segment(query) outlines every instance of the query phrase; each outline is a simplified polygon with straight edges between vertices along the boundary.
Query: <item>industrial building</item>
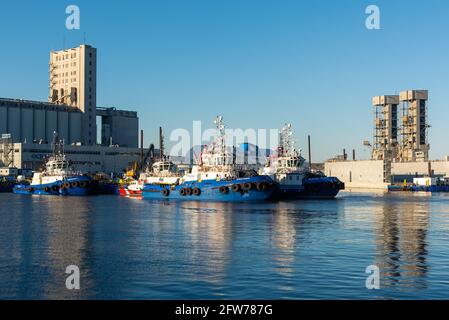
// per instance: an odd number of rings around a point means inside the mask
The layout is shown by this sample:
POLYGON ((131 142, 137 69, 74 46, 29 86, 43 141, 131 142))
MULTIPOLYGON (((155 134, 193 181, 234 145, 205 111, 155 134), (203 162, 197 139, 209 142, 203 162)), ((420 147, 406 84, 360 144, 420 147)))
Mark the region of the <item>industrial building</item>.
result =
POLYGON ((69 106, 78 108, 83 114, 82 129, 83 136, 82 140, 84 144, 91 145, 96 143, 96 80, 97 58, 97 49, 88 45, 82 45, 78 47, 60 51, 51 51, 50 56, 49 69, 50 75, 49 88, 50 86, 49 102, 60 104, 65 104, 69 106))
MULTIPOLYGON (((98 146, 76 146, 68 145, 64 147, 65 153, 70 160, 74 169, 85 172, 92 173, 102 172, 107 173, 121 173, 126 168, 132 166, 134 162, 140 159, 141 154, 141 150, 137 148, 129 148, 110 146, 112 147, 98 146)), ((8 149, 14 151, 5 158, 3 152, 4 148, 0 152, 0 167, 2 167, 2 162, 6 166, 27 169, 37 170, 41 169, 45 157, 52 153, 52 144, 15 143, 8 149), (5 160, 10 163, 4 163, 5 160)))
POLYGON ((87 160, 77 159, 79 169, 89 167, 91 171, 95 171, 117 169, 121 166, 119 171, 128 166, 130 162, 138 160, 142 150, 138 149, 139 132, 137 112, 111 108, 97 107, 97 48, 84 44, 78 47, 59 51, 50 51, 49 74, 49 93, 48 102, 32 101, 17 99, 0 98, 0 132, 9 138, 0 140, 0 166, 8 167, 14 165, 19 168, 37 168, 37 162, 42 160, 42 152, 52 151, 50 144, 56 131, 67 146, 67 153, 71 153, 75 157, 86 157, 87 160), (14 163, 11 162, 5 152, 13 143, 14 147, 14 163), (101 126, 101 137, 97 140, 97 118, 101 126), (96 165, 81 164, 82 161, 96 165), (119 157, 113 160, 112 153, 119 157))
POLYGON ((55 130, 63 138, 66 144, 76 143, 80 144, 84 141, 82 134, 83 114, 78 108, 65 105, 57 105, 45 102, 41 102, 0 98, 0 134, 10 134, 14 142, 31 143, 47 143, 52 141, 53 133, 55 130))
POLYGON ((346 156, 334 158, 325 162, 325 171, 327 175, 335 176, 342 180, 348 188, 386 188, 389 184, 401 182, 412 182, 414 177, 432 176, 437 177, 449 176, 449 159, 443 160, 429 160, 430 145, 428 139, 428 109, 427 105, 428 97, 428 90, 406 90, 397 95, 387 95, 372 97, 372 103, 374 110, 374 125, 373 144, 367 144, 372 147, 371 160, 356 160, 354 156, 352 160, 347 160, 346 156))

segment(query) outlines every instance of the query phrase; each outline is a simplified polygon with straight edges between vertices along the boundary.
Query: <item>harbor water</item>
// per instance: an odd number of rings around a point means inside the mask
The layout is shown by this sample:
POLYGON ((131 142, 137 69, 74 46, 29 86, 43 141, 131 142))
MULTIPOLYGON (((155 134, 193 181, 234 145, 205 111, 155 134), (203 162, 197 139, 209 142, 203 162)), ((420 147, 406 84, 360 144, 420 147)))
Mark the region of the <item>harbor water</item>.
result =
POLYGON ((242 203, 172 202, 142 200, 115 196, 70 197, 0 194, 0 299, 449 299, 449 194, 403 193, 367 193, 341 192, 336 200, 307 200, 246 204, 242 203), (66 289, 66 268, 74 264, 80 269, 80 290, 66 289), (369 265, 378 266, 380 271, 380 289, 367 290, 365 283, 369 274, 364 272, 369 265))

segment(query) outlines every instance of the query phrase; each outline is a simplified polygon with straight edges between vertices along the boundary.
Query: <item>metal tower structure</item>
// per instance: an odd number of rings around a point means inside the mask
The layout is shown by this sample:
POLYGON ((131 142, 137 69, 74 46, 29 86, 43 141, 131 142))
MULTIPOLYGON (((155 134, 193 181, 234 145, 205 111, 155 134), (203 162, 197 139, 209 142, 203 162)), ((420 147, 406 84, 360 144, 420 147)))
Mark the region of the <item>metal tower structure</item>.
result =
POLYGON ((401 121, 402 119, 401 134, 400 161, 406 162, 415 161, 428 161, 430 146, 428 142, 428 134, 427 132, 429 127, 427 116, 427 110, 428 90, 408 90, 400 93, 399 98, 401 105, 401 121))
POLYGON ((399 101, 399 96, 391 95, 385 95, 383 96, 379 96, 373 97, 372 102, 374 109, 375 116, 374 119, 375 124, 373 137, 374 143, 372 150, 372 159, 377 160, 392 160, 397 158, 398 152, 398 129, 397 116, 399 101))
POLYGON ((6 167, 14 167, 14 146, 11 134, 2 134, 0 138, 0 149, 2 152, 2 158, 3 166, 6 167))

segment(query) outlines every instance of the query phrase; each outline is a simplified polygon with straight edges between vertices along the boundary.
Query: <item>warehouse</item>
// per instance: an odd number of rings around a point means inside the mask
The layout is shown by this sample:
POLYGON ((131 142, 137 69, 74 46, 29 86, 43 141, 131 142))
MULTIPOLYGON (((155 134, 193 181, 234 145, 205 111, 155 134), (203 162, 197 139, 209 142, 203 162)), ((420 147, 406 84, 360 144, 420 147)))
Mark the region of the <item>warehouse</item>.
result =
MULTIPOLYGON (((113 146, 109 147, 101 146, 86 146, 66 145, 64 148, 65 153, 71 161, 74 169, 85 172, 92 173, 102 172, 107 173, 122 173, 124 169, 132 166, 134 162, 140 160, 142 150, 138 148, 129 148, 113 146)), ((47 156, 52 153, 52 144, 24 143, 15 143, 11 145, 12 155, 8 156, 9 162, 7 166, 26 169, 39 170, 43 163, 43 159, 47 156)), ((5 148, 0 148, 0 167, 7 165, 5 162, 5 148)))

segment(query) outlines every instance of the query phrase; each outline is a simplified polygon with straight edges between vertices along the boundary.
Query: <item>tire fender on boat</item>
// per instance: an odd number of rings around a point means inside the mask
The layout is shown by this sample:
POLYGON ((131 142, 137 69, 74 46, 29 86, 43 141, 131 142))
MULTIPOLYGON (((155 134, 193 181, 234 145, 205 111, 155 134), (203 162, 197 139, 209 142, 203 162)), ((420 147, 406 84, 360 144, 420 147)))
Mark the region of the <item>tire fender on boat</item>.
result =
POLYGON ((220 193, 223 194, 227 194, 229 192, 229 188, 226 186, 221 186, 219 189, 220 193))
POLYGON ((201 194, 201 190, 197 187, 196 186, 193 190, 193 195, 198 196, 201 194))
POLYGON ((236 192, 240 191, 240 187, 241 188, 239 184, 235 184, 231 186, 231 190, 234 192, 236 192))
POLYGON ((241 185, 243 186, 241 186, 243 190, 248 191, 252 189, 252 184, 248 182, 243 184, 241 185))
POLYGON ((257 190, 260 191, 265 191, 267 187, 267 184, 265 182, 261 182, 257 184, 257 190))

